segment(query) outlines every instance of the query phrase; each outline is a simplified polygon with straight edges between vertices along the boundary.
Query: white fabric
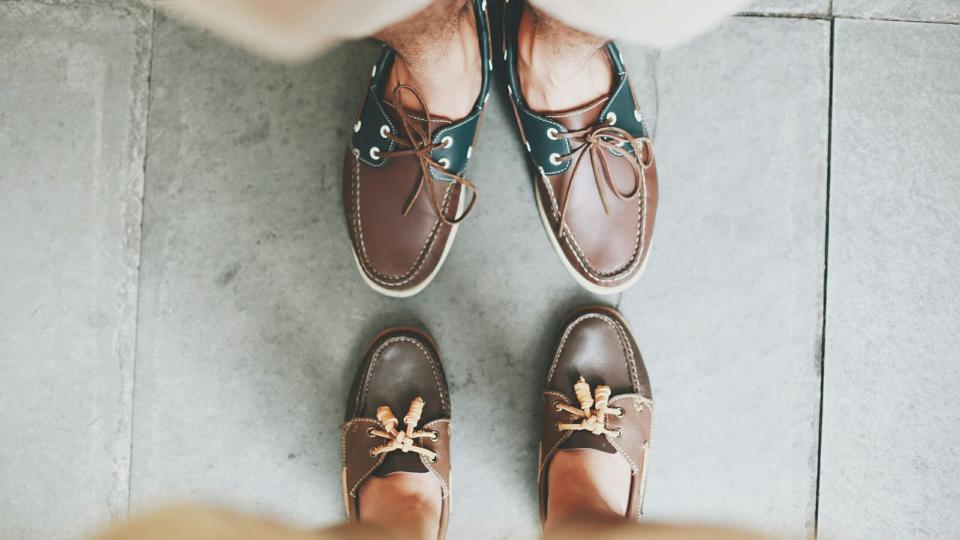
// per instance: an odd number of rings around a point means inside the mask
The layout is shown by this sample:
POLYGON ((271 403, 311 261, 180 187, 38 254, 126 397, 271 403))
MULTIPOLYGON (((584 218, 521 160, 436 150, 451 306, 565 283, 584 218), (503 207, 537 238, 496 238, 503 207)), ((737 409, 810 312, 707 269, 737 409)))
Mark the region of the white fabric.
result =
MULTIPOLYGON (((414 15, 429 4, 429 0, 156 0, 156 5, 169 12, 208 28, 230 40, 272 58, 284 60, 302 60, 320 53, 343 40, 366 37, 391 24, 414 15)), ((750 0, 530 0, 536 6, 568 25, 593 34, 655 47, 670 47, 689 40, 747 4, 750 0)))

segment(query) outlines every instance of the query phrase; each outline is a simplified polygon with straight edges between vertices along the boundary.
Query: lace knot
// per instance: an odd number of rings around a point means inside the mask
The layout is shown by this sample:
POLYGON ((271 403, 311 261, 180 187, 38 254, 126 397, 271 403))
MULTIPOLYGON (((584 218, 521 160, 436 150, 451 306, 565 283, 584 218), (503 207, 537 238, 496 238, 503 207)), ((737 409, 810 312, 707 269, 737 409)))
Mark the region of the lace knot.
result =
POLYGON ((654 164, 652 142, 648 137, 636 138, 624 129, 616 127, 611 123, 605 123, 598 126, 557 134, 560 139, 582 139, 583 143, 568 154, 557 158, 559 162, 575 161, 574 163, 559 212, 557 234, 562 237, 573 182, 585 155, 589 155, 598 193, 605 215, 610 213, 606 193, 608 188, 616 198, 626 201, 645 195, 646 185, 646 171, 654 164), (625 192, 618 189, 610 172, 608 158, 610 154, 627 162, 630 166, 633 173, 633 184, 630 190, 625 192))
POLYGON ((400 451, 404 453, 415 452, 428 458, 432 461, 436 461, 438 455, 429 449, 416 445, 417 440, 425 438, 433 440, 437 439, 437 433, 432 431, 417 430, 416 428, 421 418, 425 403, 423 399, 418 396, 412 401, 407 413, 404 417, 405 430, 401 431, 397 429, 399 422, 392 410, 388 405, 379 406, 376 412, 377 421, 383 426, 383 430, 372 428, 368 431, 371 437, 380 437, 389 441, 370 450, 371 457, 395 451, 400 451))
POLYGON ((439 219, 449 225, 458 223, 468 216, 476 204, 478 193, 474 184, 465 178, 447 169, 450 163, 443 165, 444 159, 437 161, 432 159, 431 154, 436 149, 445 147, 444 143, 433 143, 433 124, 431 115, 422 96, 412 86, 401 84, 394 88, 392 101, 403 128, 403 136, 386 131, 383 134, 397 145, 398 149, 384 154, 385 158, 409 155, 417 159, 420 169, 415 185, 402 210, 402 215, 406 216, 426 187, 431 204, 439 219), (469 190, 471 194, 470 202, 460 215, 452 218, 447 217, 445 209, 438 198, 431 174, 432 169, 452 183, 461 185, 462 191, 461 196, 466 196, 465 191, 469 190), (425 117, 425 127, 420 125, 421 121, 401 103, 401 95, 403 91, 408 91, 417 99, 425 117))
POLYGON ((623 413, 621 409, 608 407, 611 390, 609 386, 599 384, 591 394, 589 385, 582 376, 574 386, 574 393, 581 407, 577 408, 558 401, 555 406, 557 410, 567 412, 580 421, 575 423, 558 423, 556 428, 560 431, 587 431, 597 435, 612 435, 618 438, 621 433, 619 429, 610 430, 607 426, 607 416, 621 417, 623 413))

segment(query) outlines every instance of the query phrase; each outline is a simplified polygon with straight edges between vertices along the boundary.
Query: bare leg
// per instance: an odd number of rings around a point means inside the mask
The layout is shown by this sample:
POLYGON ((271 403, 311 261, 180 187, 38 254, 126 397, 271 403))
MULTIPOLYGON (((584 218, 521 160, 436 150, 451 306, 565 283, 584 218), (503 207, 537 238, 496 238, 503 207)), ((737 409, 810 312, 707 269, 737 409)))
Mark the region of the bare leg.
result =
MULTIPOLYGON (((374 36, 397 51, 398 61, 394 63, 387 85, 388 97, 397 84, 407 84, 414 87, 422 94, 431 113, 451 119, 460 119, 469 113, 480 91, 483 65, 479 47, 477 26, 472 4, 466 0, 436 0, 416 15, 383 30, 374 36)), ((416 110, 420 107, 412 95, 404 93, 403 98, 406 107, 416 110)))
POLYGON ((383 477, 371 477, 362 484, 359 495, 359 509, 360 521, 367 524, 378 525, 404 540, 436 540, 438 536, 441 511, 441 490, 434 476, 424 473, 397 472, 383 477))
POLYGON ((568 110, 589 103, 602 96, 609 94, 613 81, 613 70, 604 48, 607 39, 584 33, 569 27, 540 11, 528 6, 521 20, 518 36, 518 70, 521 89, 525 99, 532 109, 543 112, 568 110))
POLYGON ((559 524, 577 520, 591 519, 612 522, 623 520, 626 513, 630 490, 630 467, 620 454, 612 454, 590 449, 559 450, 551 462, 549 471, 546 530, 554 528, 559 524))

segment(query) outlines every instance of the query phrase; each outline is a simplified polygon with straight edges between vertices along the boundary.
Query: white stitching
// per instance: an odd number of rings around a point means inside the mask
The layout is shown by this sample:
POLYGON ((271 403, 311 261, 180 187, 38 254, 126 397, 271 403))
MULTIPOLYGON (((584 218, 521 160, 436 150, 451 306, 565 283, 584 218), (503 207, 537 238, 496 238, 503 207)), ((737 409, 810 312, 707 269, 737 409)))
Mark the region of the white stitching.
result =
MULTIPOLYGON (((540 461, 538 468, 538 477, 540 477, 545 470, 548 463, 561 444, 563 444, 572 434, 572 432, 564 432, 555 444, 551 447, 549 451, 542 455, 540 461)), ((570 400, 564 394, 546 389, 543 394, 559 398, 567 405, 571 404, 570 400)))
POLYGON ((564 118, 578 115, 590 110, 604 103, 608 100, 608 96, 604 96, 593 103, 581 109, 564 113, 548 114, 543 115, 549 118, 564 118))
MULTIPOLYGON (((354 418, 342 426, 341 443, 341 449, 344 469, 347 470, 347 476, 350 476, 346 455, 346 432, 354 423, 364 423, 371 424, 379 427, 380 423, 374 420, 366 418, 354 418)), ((372 474, 374 470, 381 465, 386 455, 381 455, 370 469, 364 473, 350 489, 350 495, 356 497, 356 488, 367 478, 372 474)))
MULTIPOLYGON (((611 405, 626 399, 631 399, 639 402, 649 408, 650 412, 650 424, 648 438, 644 452, 644 458, 645 468, 649 470, 649 459, 651 448, 650 442, 653 437, 654 405, 652 400, 639 394, 622 394, 613 397, 608 401, 611 405)), ((617 449, 620 454, 632 465, 642 479, 645 475, 643 469, 634 462, 623 448, 608 436, 607 437, 608 442, 617 449)), ((637 519, 641 519, 643 502, 638 500, 637 519)), ((639 488, 639 493, 643 493, 644 487, 642 484, 639 488)))
MULTIPOLYGON (((355 208, 353 221, 357 239, 360 246, 361 261, 370 278, 383 285, 392 286, 403 285, 412 281, 421 269, 429 254, 436 244, 435 240, 441 224, 441 220, 437 218, 431 231, 420 250, 411 268, 406 273, 399 275, 387 275, 375 270, 367 254, 363 235, 360 210, 360 159, 354 156, 354 203, 355 208)), ((453 184, 449 184, 446 190, 441 207, 443 213, 447 212, 453 184)))
MULTIPOLYGON (((635 269, 642 259, 643 250, 642 239, 645 234, 645 219, 647 211, 647 191, 644 183, 641 203, 638 208, 638 222, 633 253, 630 260, 622 266, 610 272, 602 272, 592 265, 580 247, 570 228, 565 223, 563 228, 564 234, 559 236, 565 240, 572 251, 578 263, 590 277, 602 283, 618 281, 635 269)), ((559 204, 548 178, 540 176, 545 182, 551 200, 553 220, 559 221, 559 204)), ((556 234, 552 229, 550 234, 556 234)))
POLYGON ((366 370, 366 375, 362 395, 358 393, 357 401, 355 410, 359 410, 361 402, 366 402, 369 385, 369 378, 372 374, 382 352, 389 345, 399 341, 410 343, 417 347, 423 354, 431 368, 441 400, 441 407, 445 414, 450 414, 446 402, 446 398, 443 387, 440 380, 439 374, 432 355, 419 341, 409 337, 403 336, 396 336, 386 340, 380 344, 372 356, 370 363, 366 370))
MULTIPOLYGON (((450 487, 440 473, 436 470, 425 456, 420 455, 420 459, 423 465, 435 475, 440 482, 442 487, 442 497, 444 498, 450 496, 450 487)), ((444 423, 448 424, 448 429, 451 422, 450 419, 441 418, 430 422, 424 425, 424 429, 429 429, 434 425, 440 423, 444 423)), ((448 455, 446 459, 450 459, 448 455)))
POLYGON ((600 112, 601 118, 605 117, 606 112, 609 112, 609 108, 611 108, 615 102, 616 98, 620 92, 627 83, 628 82, 628 78, 624 76, 621 81, 614 93, 610 97, 607 107, 606 107, 600 112))
MULTIPOLYGON (((565 132, 567 131, 566 127, 559 123, 532 113, 523 108, 518 107, 514 104, 515 109, 525 114, 536 121, 539 120, 543 121, 558 128, 558 131, 565 132)), ((571 162, 567 161, 563 162, 563 166, 558 170, 552 173, 550 176, 560 174, 568 170, 571 162)), ((570 154, 571 150, 570 144, 568 139, 564 138, 560 140, 563 142, 566 154, 570 154)), ((541 165, 535 161, 538 165, 541 165)))
MULTIPOLYGON (((390 159, 385 157, 377 162, 370 161, 365 158, 361 159, 364 163, 372 167, 381 168, 385 166, 389 163, 390 159)), ((374 99, 376 106, 381 112, 384 119, 391 128, 392 132, 396 133, 396 128, 386 113, 381 106, 378 99, 374 99)), ((387 148, 383 151, 388 152, 393 151, 396 143, 390 138, 387 143, 387 148)))
MULTIPOLYGON (((549 385, 556 370, 559 359, 562 353, 567 340, 574 328, 587 319, 595 318, 610 325, 616 332, 622 349, 627 359, 628 367, 632 366, 633 355, 632 344, 626 341, 624 332, 618 322, 605 314, 589 312, 582 315, 567 325, 559 343, 549 370, 548 372, 547 383, 549 385)), ((639 389, 638 379, 635 380, 636 374, 632 373, 632 381, 634 384, 634 388, 639 389)))

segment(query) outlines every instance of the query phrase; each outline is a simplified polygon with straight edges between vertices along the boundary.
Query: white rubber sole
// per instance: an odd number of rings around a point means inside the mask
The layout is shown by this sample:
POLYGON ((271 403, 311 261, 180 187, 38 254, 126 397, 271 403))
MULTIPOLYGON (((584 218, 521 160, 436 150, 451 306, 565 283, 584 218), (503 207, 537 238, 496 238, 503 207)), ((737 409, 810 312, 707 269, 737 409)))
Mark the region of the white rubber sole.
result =
MULTIPOLYGON (((413 287, 406 289, 388 289, 378 284, 369 278, 363 268, 359 260, 355 249, 351 249, 355 263, 360 274, 365 283, 375 291, 385 296, 396 298, 405 298, 413 296, 425 289, 434 279, 442 268, 454 242, 460 224, 451 225, 451 231, 440 259, 437 265, 424 281, 413 287)), ((457 216, 463 211, 465 197, 461 197, 458 206, 457 216)))
POLYGON ((620 293, 634 285, 645 271, 652 246, 652 239, 637 273, 627 281, 614 287, 603 287, 591 282, 582 276, 578 270, 571 264, 560 245, 557 237, 552 233, 552 227, 545 210, 537 183, 541 180, 535 177, 533 185, 538 209, 545 232, 552 246, 569 274, 586 290, 597 295, 610 295, 620 293))

